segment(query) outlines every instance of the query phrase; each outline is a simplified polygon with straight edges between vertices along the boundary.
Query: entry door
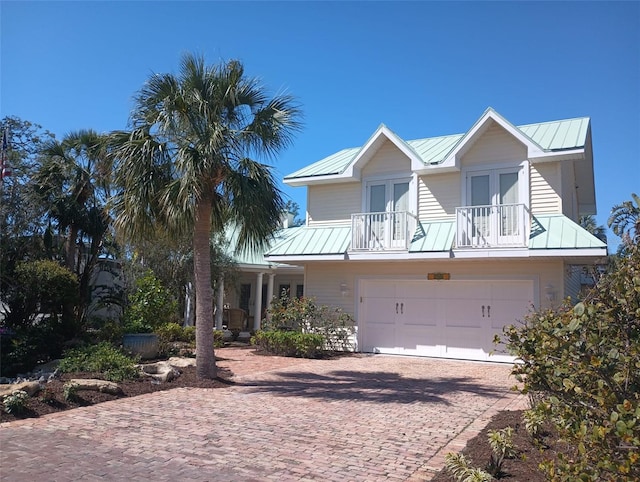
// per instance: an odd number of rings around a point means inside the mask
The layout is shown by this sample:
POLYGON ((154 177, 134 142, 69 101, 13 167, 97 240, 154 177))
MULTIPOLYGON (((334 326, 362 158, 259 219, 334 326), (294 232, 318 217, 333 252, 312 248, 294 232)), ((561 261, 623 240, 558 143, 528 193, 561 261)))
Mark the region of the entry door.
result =
POLYGON ((387 247, 394 249, 406 247, 407 227, 407 220, 406 213, 409 209, 409 181, 404 180, 400 181, 386 181, 369 183, 367 212, 374 213, 371 224, 371 239, 374 244, 371 248, 380 249, 387 247))
POLYGON ((467 197, 473 207, 471 232, 472 238, 472 245, 477 246, 490 245, 506 245, 518 243, 520 231, 523 227, 519 221, 518 213, 519 193, 519 174, 517 170, 494 170, 469 173, 467 179, 467 197))

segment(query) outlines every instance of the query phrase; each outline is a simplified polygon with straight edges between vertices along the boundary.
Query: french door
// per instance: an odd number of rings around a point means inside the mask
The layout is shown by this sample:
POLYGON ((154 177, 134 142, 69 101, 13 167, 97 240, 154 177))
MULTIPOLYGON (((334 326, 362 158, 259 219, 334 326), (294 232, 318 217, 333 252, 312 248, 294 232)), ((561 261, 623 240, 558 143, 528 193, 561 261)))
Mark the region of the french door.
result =
POLYGON ((367 193, 367 211, 371 214, 370 228, 370 248, 377 249, 384 249, 388 247, 392 249, 400 249, 406 247, 408 226, 407 213, 409 209, 409 188, 410 182, 405 180, 369 182, 367 193))
POLYGON ((508 245, 517 243, 521 236, 524 225, 520 219, 519 198, 519 171, 511 169, 488 171, 476 171, 467 174, 467 198, 471 207, 472 226, 470 231, 472 239, 472 245, 477 246, 508 245))

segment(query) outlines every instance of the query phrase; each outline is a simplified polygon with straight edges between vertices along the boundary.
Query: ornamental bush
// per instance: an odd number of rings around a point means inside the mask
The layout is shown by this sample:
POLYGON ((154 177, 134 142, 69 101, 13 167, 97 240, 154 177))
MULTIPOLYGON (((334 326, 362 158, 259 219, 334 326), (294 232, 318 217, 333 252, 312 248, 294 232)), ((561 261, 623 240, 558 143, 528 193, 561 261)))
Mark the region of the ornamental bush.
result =
POLYGON ((575 454, 561 454, 557 463, 547 462, 541 466, 551 480, 640 480, 640 247, 632 246, 628 256, 620 260, 612 271, 601 278, 593 291, 581 302, 572 307, 567 301, 559 310, 539 311, 528 316, 521 327, 511 326, 505 329, 505 343, 510 352, 522 361, 514 366, 513 373, 524 385, 523 392, 540 392, 542 396, 539 406, 534 408, 547 415, 563 437, 576 448, 575 454))
POLYGON ((328 350, 347 351, 353 351, 353 336, 355 332, 355 324, 352 317, 339 308, 334 308, 323 305, 318 305, 313 298, 299 298, 290 299, 286 294, 280 298, 273 301, 269 309, 271 320, 263 322, 263 327, 266 331, 277 330, 293 331, 303 333, 310 333, 322 335, 324 339, 324 349, 328 350))
POLYGON ((291 356, 307 358, 316 358, 321 354, 325 340, 322 335, 310 333, 303 333, 291 331, 259 331, 251 338, 251 343, 261 349, 270 353, 283 356, 291 356))
POLYGON ((136 287, 135 291, 129 298, 129 303, 125 311, 124 322, 124 328, 127 333, 149 333, 163 325, 175 321, 177 317, 177 303, 169 292, 155 276, 150 270, 148 272, 136 280, 136 287))
POLYGON ((139 374, 139 370, 135 365, 136 361, 111 345, 105 341, 97 345, 68 350, 65 354, 59 365, 60 372, 90 372, 99 373, 102 379, 116 382, 138 378, 139 374))

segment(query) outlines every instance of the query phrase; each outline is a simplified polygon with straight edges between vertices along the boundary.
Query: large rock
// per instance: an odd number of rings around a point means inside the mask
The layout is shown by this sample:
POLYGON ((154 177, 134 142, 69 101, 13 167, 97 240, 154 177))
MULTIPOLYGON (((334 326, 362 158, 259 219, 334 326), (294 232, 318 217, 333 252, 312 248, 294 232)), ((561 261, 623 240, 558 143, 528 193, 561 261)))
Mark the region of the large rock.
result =
POLYGON ((75 384, 78 391, 84 390, 95 391, 116 395, 122 395, 123 393, 122 389, 117 383, 98 379, 71 379, 69 383, 75 384))
POLYGON ((17 383, 2 385, 0 385, 0 398, 11 394, 16 391, 21 390, 25 391, 29 396, 34 396, 41 388, 39 381, 27 381, 25 382, 17 383))
POLYGON ((159 362, 148 364, 144 364, 139 366, 143 375, 148 376, 160 382, 168 382, 178 377, 181 373, 168 361, 159 361, 159 362))
POLYGON ((176 368, 182 368, 192 366, 196 366, 196 359, 189 357, 172 357, 167 361, 170 365, 176 368))

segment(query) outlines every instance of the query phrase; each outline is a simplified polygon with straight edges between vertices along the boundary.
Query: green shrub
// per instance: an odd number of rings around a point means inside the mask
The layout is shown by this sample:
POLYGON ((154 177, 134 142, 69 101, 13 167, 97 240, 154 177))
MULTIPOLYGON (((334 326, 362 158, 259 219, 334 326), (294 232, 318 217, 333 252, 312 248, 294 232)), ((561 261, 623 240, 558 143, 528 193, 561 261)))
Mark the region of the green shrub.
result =
POLYGON ((86 372, 99 373, 103 379, 113 381, 121 381, 131 379, 135 379, 139 376, 139 372, 135 365, 136 361, 111 345, 105 342, 99 344, 71 350, 65 352, 64 356, 59 365, 60 372, 86 372))
POLYGON ((449 453, 445 455, 445 470, 451 474, 458 482, 488 482, 493 480, 493 477, 487 472, 481 469, 473 467, 463 454, 453 453, 449 453))
POLYGON ((310 358, 318 357, 322 350, 325 340, 322 335, 310 333, 303 333, 291 331, 259 331, 251 339, 252 344, 263 350, 277 355, 310 358))
POLYGON ((640 480, 640 248, 632 245, 628 256, 620 260, 615 269, 601 278, 596 287, 583 301, 572 307, 567 303, 556 311, 548 310, 530 314, 522 326, 505 328, 506 346, 521 362, 514 366, 513 372, 524 385, 523 392, 535 391, 545 393, 544 409, 562 437, 577 449, 575 455, 560 455, 558 463, 546 462, 543 467, 549 478, 561 480, 640 480))
POLYGON ((196 339, 196 330, 195 326, 189 326, 183 328, 183 337, 184 335, 183 341, 191 343, 195 343, 196 339))
MULTIPOLYGON (((220 330, 214 330, 214 348, 221 348, 225 345, 223 337, 223 332, 220 330)), ((195 334, 195 329, 194 331, 194 336, 195 334)), ((194 338, 194 343, 195 341, 195 336, 194 338)))
POLYGON ((313 298, 297 298, 291 299, 286 295, 273 301, 269 309, 270 320, 265 320, 263 327, 265 331, 271 331, 284 330, 318 334, 324 337, 324 349, 329 350, 350 351, 354 350, 353 341, 353 336, 355 332, 355 323, 352 317, 339 308, 333 308, 323 305, 317 305, 313 298))
POLYGON ((78 396, 78 389, 79 385, 75 382, 66 382, 63 387, 63 396, 65 401, 72 402, 77 400, 78 396))
POLYGON ((125 311, 124 318, 124 328, 126 333, 148 333, 152 332, 163 325, 175 321, 177 316, 177 304, 169 292, 154 275, 150 270, 144 275, 136 280, 136 290, 129 298, 129 303, 125 311))
POLYGON ((3 398, 3 403, 5 412, 8 413, 18 414, 23 412, 26 408, 26 406, 29 396, 26 391, 20 390, 16 390, 3 398))

